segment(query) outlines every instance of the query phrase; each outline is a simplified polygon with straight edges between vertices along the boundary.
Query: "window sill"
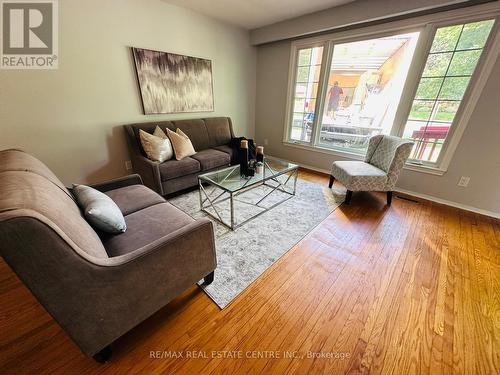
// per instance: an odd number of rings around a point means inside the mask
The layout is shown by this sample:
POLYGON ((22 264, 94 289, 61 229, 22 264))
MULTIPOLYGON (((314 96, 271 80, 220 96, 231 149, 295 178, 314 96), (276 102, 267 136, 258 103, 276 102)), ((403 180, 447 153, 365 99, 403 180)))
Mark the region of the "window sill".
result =
POLYGON ((422 165, 418 165, 409 163, 405 163, 404 169, 413 171, 435 175, 440 176, 444 175, 446 172, 446 170, 441 168, 430 166, 422 165))
MULTIPOLYGON (((335 156, 339 156, 347 159, 354 160, 364 160, 364 155, 358 154, 351 152, 331 149, 323 147, 317 146, 312 146, 308 144, 298 143, 287 141, 283 141, 283 145, 289 147, 316 152, 335 156)), ((430 166, 425 165, 421 165, 406 163, 404 169, 422 173, 430 174, 440 176, 444 175, 446 173, 446 169, 430 166)))
POLYGON ((307 150, 330 155, 338 156, 353 160, 364 160, 364 155, 346 151, 337 150, 319 146, 312 146, 308 144, 305 144, 297 142, 283 141, 283 145, 290 147, 307 150))

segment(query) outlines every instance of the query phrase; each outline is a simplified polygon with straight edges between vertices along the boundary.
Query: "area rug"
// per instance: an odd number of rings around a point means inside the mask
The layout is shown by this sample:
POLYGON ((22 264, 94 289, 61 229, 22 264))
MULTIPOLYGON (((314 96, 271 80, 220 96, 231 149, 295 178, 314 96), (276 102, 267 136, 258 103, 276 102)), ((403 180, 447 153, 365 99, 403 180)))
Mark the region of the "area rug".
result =
MULTIPOLYGON (((171 203, 194 218, 208 216, 214 223, 216 243, 217 265, 214 282, 207 286, 200 285, 213 301, 222 309, 226 306, 268 268, 340 205, 345 197, 344 192, 329 189, 325 186, 298 178, 296 186, 296 195, 236 229, 232 231, 200 210, 199 193, 194 191, 169 199, 171 203)), ((239 195, 235 203, 236 224, 261 210, 250 204, 258 201, 273 188, 260 186, 239 195)), ((289 196, 277 189, 259 204, 268 207, 289 196)), ((230 208, 229 199, 216 205, 223 219, 229 221, 230 208)), ((206 191, 213 192, 213 197, 217 197, 217 191, 209 186, 206 191)), ((292 185, 290 180, 287 187, 292 185)), ((283 182, 286 177, 281 176, 283 182)))

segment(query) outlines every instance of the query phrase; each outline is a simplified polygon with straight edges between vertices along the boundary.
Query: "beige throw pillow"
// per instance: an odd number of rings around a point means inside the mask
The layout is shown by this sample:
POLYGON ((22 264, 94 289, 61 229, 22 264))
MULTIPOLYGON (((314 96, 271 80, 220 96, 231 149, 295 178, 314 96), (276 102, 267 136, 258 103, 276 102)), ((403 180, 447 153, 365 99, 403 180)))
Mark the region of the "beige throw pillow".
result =
POLYGON ((150 134, 142 130, 139 131, 141 143, 144 150, 148 158, 154 161, 160 162, 160 163, 170 159, 173 157, 173 151, 172 146, 170 140, 161 129, 157 126, 154 131, 153 135, 150 134))
POLYGON ((159 137, 163 139, 168 139, 168 138, 164 131, 158 126, 156 126, 155 131, 154 129, 153 135, 159 137))
POLYGON ((175 155, 176 160, 180 160, 184 158, 195 154, 196 152, 188 136, 184 133, 177 127, 176 132, 170 131, 172 130, 167 129, 167 134, 170 139, 175 155))

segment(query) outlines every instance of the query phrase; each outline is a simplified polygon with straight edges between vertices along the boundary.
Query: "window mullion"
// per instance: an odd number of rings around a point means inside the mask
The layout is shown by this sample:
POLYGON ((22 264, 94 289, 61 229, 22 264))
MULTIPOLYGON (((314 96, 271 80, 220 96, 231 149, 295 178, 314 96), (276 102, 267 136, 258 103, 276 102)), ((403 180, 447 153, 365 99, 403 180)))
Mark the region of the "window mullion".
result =
POLYGON ((293 49, 293 53, 291 56, 290 70, 289 73, 290 75, 287 102, 286 119, 285 128, 284 139, 288 141, 291 140, 292 130, 293 114, 294 110, 295 88, 297 76, 298 62, 298 57, 300 49, 294 45, 293 49))
POLYGON ((323 51, 323 55, 319 81, 318 91, 317 95, 316 102, 315 114, 312 127, 311 142, 313 145, 317 145, 319 141, 321 131, 322 121, 324 111, 326 94, 328 86, 328 82, 334 46, 333 42, 327 42, 324 46, 323 51))
MULTIPOLYGON (((306 86, 306 91, 304 101, 304 105, 302 109, 303 116, 302 125, 302 134, 301 138, 308 137, 307 136, 307 129, 305 121, 307 115, 307 111, 306 107, 308 102, 308 88, 309 84, 311 81, 311 75, 313 80, 314 80, 314 71, 312 62, 313 58, 313 49, 311 49, 311 54, 310 54, 308 63, 309 69, 306 86)), ((299 69, 298 59, 297 57, 297 69, 299 69)), ((301 139, 300 142, 306 142, 306 140, 305 139, 301 139)), ((311 141, 310 139, 308 143, 312 142, 311 141)))

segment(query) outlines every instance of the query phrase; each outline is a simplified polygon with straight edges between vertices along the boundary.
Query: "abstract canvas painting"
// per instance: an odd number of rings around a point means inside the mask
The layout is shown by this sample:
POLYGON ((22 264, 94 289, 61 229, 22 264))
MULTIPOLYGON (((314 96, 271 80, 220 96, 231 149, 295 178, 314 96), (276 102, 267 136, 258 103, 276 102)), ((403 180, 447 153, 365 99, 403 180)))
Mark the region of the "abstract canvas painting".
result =
POLYGON ((202 112, 214 110, 211 60, 183 55, 137 48, 132 48, 143 106, 144 114, 154 114, 188 112, 202 112))

